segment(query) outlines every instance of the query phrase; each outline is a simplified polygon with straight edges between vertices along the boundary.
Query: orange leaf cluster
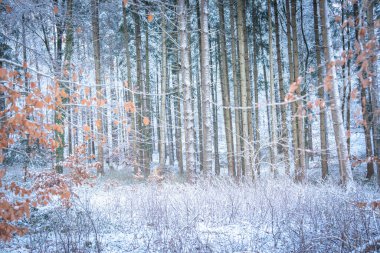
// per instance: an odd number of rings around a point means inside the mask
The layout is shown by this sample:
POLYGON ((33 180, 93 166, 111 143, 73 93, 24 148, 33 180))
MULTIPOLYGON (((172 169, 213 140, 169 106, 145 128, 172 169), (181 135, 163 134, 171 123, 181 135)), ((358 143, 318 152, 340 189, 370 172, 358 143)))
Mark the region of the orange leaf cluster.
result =
POLYGON ((124 107, 126 111, 126 112, 133 113, 136 111, 135 104, 131 101, 126 102, 124 103, 124 107))
POLYGON ((150 121, 148 117, 143 117, 143 123, 146 127, 147 126, 150 124, 150 121))
MULTIPOLYGON (((47 123, 44 119, 46 110, 55 109, 62 104, 62 99, 73 99, 65 90, 60 87, 56 80, 54 86, 49 86, 46 92, 42 93, 38 88, 34 80, 30 80, 30 92, 26 93, 19 87, 24 85, 25 78, 32 78, 31 74, 26 73, 24 79, 21 74, 14 70, 4 68, 0 68, 0 77, 4 82, 0 82, 0 92, 5 99, 6 107, 0 112, 0 116, 2 125, 0 129, 0 149, 8 148, 15 143, 15 140, 25 139, 30 145, 36 142, 42 147, 54 150, 63 144, 59 138, 54 139, 53 132, 64 133, 63 124, 47 123)), ((0 170, 0 241, 8 241, 12 239, 15 234, 24 235, 28 230, 15 223, 27 217, 30 217, 30 206, 47 205, 54 196, 59 196, 63 204, 69 205, 70 200, 73 196, 71 189, 71 185, 80 185, 92 177, 85 166, 87 159, 84 155, 86 150, 85 146, 79 148, 75 154, 67 159, 64 164, 65 168, 69 169, 70 173, 62 175, 58 174, 54 171, 50 171, 33 175, 25 173, 25 179, 31 178, 33 182, 29 188, 25 188, 14 182, 5 184, 3 180, 5 174, 5 170, 0 170), (11 194, 16 198, 9 198, 11 194), (15 199, 13 202, 9 199, 15 199)), ((63 115, 57 111, 56 118, 62 120, 63 115)), ((0 153, 0 163, 3 162, 4 156, 0 153)), ((27 64, 25 62, 22 67, 27 68, 27 64)))
POLYGON ((149 23, 153 21, 154 18, 153 14, 149 12, 148 16, 147 14, 147 19, 149 23))

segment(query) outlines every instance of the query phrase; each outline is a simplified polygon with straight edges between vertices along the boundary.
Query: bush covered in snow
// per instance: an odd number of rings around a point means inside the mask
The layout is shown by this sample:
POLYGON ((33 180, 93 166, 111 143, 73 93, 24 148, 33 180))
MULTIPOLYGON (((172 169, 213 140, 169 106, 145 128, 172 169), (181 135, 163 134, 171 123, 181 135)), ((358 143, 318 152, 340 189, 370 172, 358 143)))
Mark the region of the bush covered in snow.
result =
POLYGON ((79 195, 74 204, 68 209, 58 206, 35 210, 29 223, 30 231, 26 237, 16 239, 10 243, 1 245, 0 251, 29 249, 33 252, 350 252, 364 245, 368 250, 375 249, 373 245, 367 243, 377 239, 379 235, 380 210, 374 201, 380 197, 373 189, 360 186, 348 191, 331 184, 296 184, 289 180, 279 179, 238 184, 225 180, 199 181, 193 185, 178 183, 139 183, 126 185, 100 184, 94 188, 81 189, 79 195))

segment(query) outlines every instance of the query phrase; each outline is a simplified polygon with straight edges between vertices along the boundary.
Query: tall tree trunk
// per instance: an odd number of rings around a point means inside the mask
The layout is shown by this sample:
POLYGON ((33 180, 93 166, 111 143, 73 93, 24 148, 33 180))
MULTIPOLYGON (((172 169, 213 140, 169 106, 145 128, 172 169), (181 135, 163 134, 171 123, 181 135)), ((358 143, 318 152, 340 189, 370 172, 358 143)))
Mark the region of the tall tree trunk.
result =
MULTIPOLYGON (((229 5, 230 13, 229 18, 230 16, 231 38, 231 55, 232 59, 231 60, 233 77, 234 97, 234 106, 237 107, 241 106, 239 83, 237 75, 238 69, 236 64, 237 58, 236 40, 235 29, 234 1, 230 0, 229 5)), ((243 164, 243 160, 241 155, 242 147, 241 119, 241 110, 237 108, 235 111, 235 134, 236 146, 235 150, 236 154, 236 173, 238 180, 242 174, 243 164)))
MULTIPOLYGON (((213 119, 214 139, 213 137, 214 143, 214 162, 215 160, 214 167, 215 175, 220 175, 220 166, 219 145, 219 136, 218 132, 219 128, 218 123, 218 110, 217 105, 218 101, 217 92, 217 79, 216 79, 212 82, 212 87, 213 115, 213 119)), ((217 71, 215 71, 215 79, 217 74, 217 71)), ((215 63, 215 69, 218 67, 215 63)))
POLYGON ((234 177, 236 176, 235 166, 235 162, 234 157, 235 157, 233 136, 232 119, 231 115, 230 102, 230 91, 228 73, 228 68, 226 52, 225 22, 224 15, 224 4, 223 0, 219 0, 218 3, 220 28, 219 33, 219 38, 220 50, 219 54, 220 68, 220 75, 222 95, 223 110, 224 120, 224 124, 226 140, 227 148, 228 172, 229 176, 234 177))
MULTIPOLYGON (((181 105, 180 100, 182 92, 182 86, 180 83, 180 71, 179 52, 175 52, 175 57, 176 61, 173 68, 174 72, 175 84, 174 88, 177 92, 175 97, 174 98, 174 118, 176 149, 176 156, 178 164, 179 170, 179 175, 183 175, 184 166, 183 165, 182 139, 182 118, 181 105)), ((178 31, 176 38, 178 44, 180 43, 179 40, 179 33, 178 31)))
POLYGON ((248 42, 248 38, 247 27, 246 23, 247 15, 246 10, 248 10, 248 1, 246 0, 244 2, 244 14, 243 23, 244 45, 244 50, 245 68, 246 78, 247 110, 247 115, 248 137, 247 141, 249 145, 249 155, 250 161, 245 166, 245 170, 249 170, 254 178, 254 163, 255 165, 254 156, 254 145, 253 147, 254 141, 253 133, 252 108, 252 98, 251 83, 250 67, 249 69, 250 63, 249 57, 248 42))
MULTIPOLYGON (((199 164, 199 168, 202 172, 203 168, 203 136, 203 132, 202 125, 203 127, 202 106, 202 99, 203 95, 201 93, 201 89, 200 70, 199 70, 201 63, 201 57, 199 54, 199 62, 196 63, 197 69, 196 73, 197 79, 197 103, 198 119, 197 117, 198 123, 198 144, 199 164)), ((201 0, 196 0, 196 9, 197 19, 198 41, 198 46, 200 47, 202 43, 201 38, 201 25, 200 8, 199 1, 201 0)))
MULTIPOLYGON (((152 101, 152 97, 148 95, 149 96, 145 96, 145 117, 148 117, 150 123, 146 125, 146 139, 147 143, 146 148, 147 148, 146 153, 146 158, 145 158, 148 164, 150 164, 152 158, 153 148, 153 128, 152 101)), ((150 72, 150 65, 149 42, 149 36, 150 38, 149 29, 149 25, 150 24, 146 23, 145 29, 145 77, 146 75, 145 82, 145 91, 146 95, 151 93, 150 72)), ((146 175, 149 175, 150 171, 151 170, 146 170, 146 175)), ((149 166, 146 167, 149 168, 149 166)))
POLYGON ((145 137, 144 134, 144 129, 142 119, 142 113, 144 112, 142 96, 143 90, 142 75, 143 77, 142 69, 141 46, 142 46, 141 33, 141 25, 139 11, 139 1, 135 0, 133 17, 135 28, 135 39, 136 61, 136 72, 137 80, 136 84, 138 93, 139 94, 134 96, 134 102, 136 109, 140 111, 139 113, 135 113, 135 127, 136 131, 135 136, 135 151, 138 156, 137 159, 134 170, 135 174, 144 173, 146 170, 147 165, 145 163, 144 159, 145 155, 145 151, 141 142, 143 142, 145 137))
POLYGON ((202 141, 203 151, 203 170, 205 175, 209 174, 212 170, 212 150, 213 146, 212 139, 211 99, 210 65, 209 65, 210 59, 208 21, 208 0, 200 0, 201 41, 200 49, 201 63, 201 78, 202 100, 202 113, 203 117, 202 124, 202 130, 203 137, 202 141))
MULTIPOLYGON (((255 142, 255 147, 254 147, 256 152, 255 157, 255 167, 257 175, 258 176, 260 176, 260 148, 261 150, 260 143, 260 135, 259 112, 259 89, 258 84, 259 86, 258 77, 258 60, 259 48, 257 38, 258 37, 254 34, 258 32, 257 29, 254 29, 253 38, 253 49, 254 53, 253 58, 253 67, 254 85, 255 107, 255 142)), ((254 23, 257 27, 261 27, 258 20, 257 9, 254 4, 254 2, 253 1, 252 8, 252 14, 254 23)))
MULTIPOLYGON (((70 80, 70 78, 73 74, 71 70, 71 62, 73 51, 74 42, 73 23, 72 17, 73 15, 73 0, 67 0, 66 23, 66 42, 64 56, 64 68, 70 76, 66 79, 70 80)), ((66 115, 67 114, 68 114, 69 130, 69 154, 71 155, 74 149, 74 139, 72 135, 73 128, 71 123, 72 119, 72 108, 70 107, 65 110, 66 115)), ((71 95, 71 91, 70 90, 74 89, 75 84, 70 84, 71 88, 66 85, 66 93, 71 95)))
POLYGON ((178 0, 179 10, 179 19, 180 43, 181 67, 184 101, 183 99, 184 117, 185 146, 186 161, 186 165, 187 181, 192 182, 194 177, 195 167, 195 153, 194 130, 194 126, 192 106, 192 90, 190 74, 191 71, 189 53, 191 49, 188 40, 188 35, 186 31, 187 18, 186 14, 187 14, 185 3, 185 0, 178 0))
MULTIPOLYGON (((320 68, 321 64, 320 40, 319 36, 319 32, 318 11, 317 0, 313 0, 314 27, 315 44, 316 56, 316 63, 317 67, 316 68, 318 79, 317 86, 319 100, 324 102, 325 98, 325 93, 324 89, 323 84, 322 72, 320 68)), ((319 107, 320 107, 319 111, 320 123, 319 128, 320 126, 320 132, 321 154, 321 161, 322 175, 322 179, 327 179, 328 173, 328 144, 326 122, 327 118, 326 117, 326 107, 320 103, 319 107)))
POLYGON ((244 34, 243 19, 245 18, 244 11, 244 0, 238 0, 237 5, 237 13, 238 47, 239 57, 240 81, 241 102, 242 110, 242 125, 243 151, 244 163, 246 171, 245 174, 248 178, 253 176, 252 172, 250 168, 250 151, 249 153, 250 147, 249 139, 248 120, 248 113, 247 109, 248 105, 247 96, 247 83, 244 54, 245 52, 244 38, 244 34))
MULTIPOLYGON (((55 168, 56 172, 61 173, 63 172, 63 167, 61 163, 64 159, 65 142, 65 138, 66 128, 64 125, 65 109, 61 104, 61 111, 55 111, 55 123, 62 126, 63 132, 55 131, 55 140, 59 143, 59 147, 56 150, 56 161, 55 168)), ((54 14, 56 22, 55 25, 56 29, 54 41, 55 41, 54 47, 55 51, 55 59, 53 63, 54 76, 61 80, 62 49, 63 43, 63 35, 64 31, 63 22, 58 18, 59 13, 54 14)), ((24 14, 22 18, 23 22, 22 32, 24 35, 25 29, 25 17, 24 14)), ((23 57, 25 62, 26 56, 24 53, 25 47, 23 47, 23 57)), ((67 102, 67 98, 61 98, 63 103, 67 102)), ((54 0, 54 5, 58 7, 58 1, 54 0)), ((61 89, 65 88, 61 82, 59 85, 61 89)), ((23 39, 25 38, 23 34, 23 39)))
MULTIPOLYGON (((211 76, 211 85, 212 101, 212 105, 213 127, 214 155, 214 167, 215 175, 220 175, 220 166, 219 145, 219 128, 218 123, 217 92, 217 83, 218 69, 217 56, 215 53, 215 59, 213 62, 213 56, 211 52, 210 54, 211 76)), ((212 44, 210 41, 210 48, 212 48, 212 44)), ((217 40, 219 40, 218 37, 217 40)))
MULTIPOLYGON (((266 104, 269 104, 269 91, 267 73, 267 67, 264 59, 263 62, 263 69, 264 83, 264 87, 266 104)), ((274 141, 272 139, 272 133, 274 130, 271 126, 271 116, 270 108, 267 106, 265 106, 267 121, 268 135, 270 142, 274 141)), ((270 154, 270 160, 272 161, 274 156, 273 151, 273 149, 269 148, 270 154)), ((262 48, 262 55, 264 55, 264 51, 262 48)), ((273 169, 272 165, 271 167, 271 171, 273 169)))
MULTIPOLYGON (((127 79, 128 85, 131 85, 132 84, 131 71, 131 60, 129 46, 129 36, 127 18, 127 9, 125 5, 124 7, 124 1, 122 0, 123 2, 123 29, 125 44, 126 59, 127 65, 127 79)), ((130 92, 127 92, 126 95, 130 95, 126 97, 126 102, 128 99, 132 99, 129 97, 133 95, 128 93, 130 92)))
MULTIPOLYGON (((275 26, 276 48, 277 63, 277 67, 279 83, 280 101, 283 102, 285 101, 284 80, 282 66, 282 62, 281 45, 280 36, 278 8, 277 0, 274 0, 274 6, 275 26)), ((279 139, 280 145, 282 151, 283 149, 285 166, 286 166, 285 171, 287 175, 290 170, 289 166, 289 161, 288 138, 288 133, 286 111, 287 105, 281 105, 281 130, 280 141, 279 139)))
MULTIPOLYGON (((94 58, 95 66, 95 75, 96 97, 99 102, 102 98, 101 74, 100 48, 99 24, 99 5, 98 0, 91 0, 92 20, 92 29, 94 58)), ((98 156, 97 161, 98 159, 98 165, 97 170, 99 174, 104 174, 104 169, 103 146, 102 144, 103 140, 103 133, 102 112, 102 108, 98 106, 97 111, 97 125, 96 123, 97 131, 97 136, 98 156)))
POLYGON ((160 169, 164 169, 166 160, 166 103, 166 96, 167 74, 167 58, 166 35, 166 19, 164 11, 164 7, 162 7, 162 18, 161 23, 162 35, 161 39, 162 47, 162 51, 161 86, 161 101, 159 121, 160 129, 159 161, 159 165, 160 169))
MULTIPOLYGON (((370 128, 371 128, 368 118, 369 118, 369 113, 367 109, 367 87, 362 84, 362 78, 359 77, 358 89, 360 90, 361 100, 360 98, 362 113, 363 125, 365 141, 366 152, 367 166, 367 171, 366 178, 369 179, 373 176, 374 172, 374 166, 372 158, 371 160, 372 154, 372 148, 370 128)), ((356 41, 360 44, 359 30, 361 25, 361 16, 359 16, 359 3, 355 1, 353 8, 354 8, 355 24, 355 37, 356 41)), ((358 74, 365 75, 360 69, 358 74)))
POLYGON ((320 0, 320 11, 322 31, 323 45, 325 58, 327 66, 327 75, 324 81, 327 86, 329 87, 328 91, 330 96, 331 105, 330 106, 332 116, 335 138, 336 145, 339 162, 339 167, 341 182, 344 185, 351 183, 352 179, 351 164, 348 155, 343 122, 342 115, 340 111, 341 107, 339 93, 338 85, 335 83, 336 75, 335 65, 333 64, 334 60, 333 52, 332 43, 330 39, 330 25, 327 19, 328 15, 328 8, 326 0, 320 0))
MULTIPOLYGON (((288 62, 289 68, 289 83, 291 84, 295 81, 294 76, 294 66, 293 62, 292 45, 292 31, 291 27, 290 8, 290 0, 286 0, 285 2, 286 12, 286 24, 287 46, 288 62)), ((292 119, 292 134, 293 150, 296 146, 297 140, 297 134, 295 133, 296 127, 296 122, 293 115, 295 110, 295 103, 291 103, 292 119)), ((297 167, 298 155, 295 149, 293 152, 294 157, 293 158, 294 166, 297 167)), ((286 173, 289 174, 289 171, 286 173)))
MULTIPOLYGON (((304 134, 303 109, 302 100, 297 100, 296 105, 293 109, 293 114, 295 122, 295 128, 293 131, 295 135, 296 142, 295 143, 295 152, 296 150, 298 160, 296 160, 295 179, 300 182, 304 180, 306 176, 305 165, 305 151, 304 134)), ((298 80, 299 76, 298 44, 297 27, 296 14, 297 0, 291 0, 291 23, 293 39, 293 52, 294 74, 294 81, 299 83, 296 92, 297 97, 301 97, 300 88, 301 84, 298 80)))
MULTIPOLYGON (((342 68, 343 89, 343 91, 342 96, 343 94, 342 103, 342 114, 343 120, 344 122, 345 114, 344 116, 345 109, 347 84, 346 72, 347 62, 344 62, 342 68)), ((341 23, 342 27, 343 27, 345 20, 345 1, 343 0, 341 0, 341 23)), ((343 52, 346 52, 345 43, 345 29, 347 28, 343 28, 342 30, 341 28, 342 47, 343 52)), ((347 37, 348 40, 351 40, 349 39, 351 38, 347 37)))
MULTIPOLYGON (((370 62, 369 66, 369 70, 372 74, 371 76, 370 91, 372 103, 371 102, 372 107, 373 119, 372 118, 373 135, 372 139, 374 147, 374 154, 377 167, 377 182, 380 187, 380 91, 379 84, 377 76, 377 63, 375 53, 370 62)), ((375 1, 370 2, 367 10, 368 30, 369 39, 374 41, 375 46, 376 44, 375 29, 373 12, 374 10, 375 1)))
MULTIPOLYGON (((27 52, 26 49, 27 46, 26 41, 26 22, 24 14, 22 16, 22 50, 23 64, 24 86, 24 91, 26 94, 30 94, 29 79, 27 74, 28 72, 27 52)), ((25 145, 26 154, 27 156, 24 160, 23 171, 24 169, 24 176, 25 174, 24 180, 26 180, 27 170, 29 166, 30 156, 32 149, 31 151, 31 146, 29 143, 29 138, 30 134, 28 133, 27 133, 24 141, 25 145)), ((62 159, 61 161, 63 161, 63 142, 62 145, 62 157, 58 157, 62 159)), ((30 116, 28 116, 27 119, 30 120, 30 116)), ((62 171, 57 171, 60 173, 62 173, 62 171)), ((58 122, 62 124, 64 122, 58 122)), ((62 170, 62 165, 60 168, 62 170)), ((57 117, 56 120, 57 122, 57 117)))
MULTIPOLYGON (((302 115, 305 117, 304 124, 304 139, 303 137, 304 142, 305 152, 304 151, 305 159, 305 170, 306 172, 309 168, 310 162, 310 157, 313 161, 314 160, 313 156, 313 152, 312 129, 312 119, 309 119, 308 114, 309 116, 310 111, 311 110, 306 107, 304 111, 305 111, 305 115, 302 115)), ((308 85, 308 79, 307 81, 308 72, 309 58, 310 52, 308 44, 305 33, 304 25, 303 12, 303 0, 300 0, 300 22, 302 38, 305 46, 306 52, 306 57, 304 61, 304 82, 306 86, 308 85)), ((301 95, 306 95, 304 99, 310 99, 310 95, 308 94, 307 93, 307 87, 304 87, 302 90, 301 95)), ((302 101, 301 104, 303 104, 302 101)))
MULTIPOLYGON (((173 128, 174 122, 173 124, 172 107, 172 102, 173 100, 171 95, 170 94, 167 98, 166 106, 167 114, 166 123, 167 121, 166 127, 168 143, 167 150, 168 155, 169 159, 169 165, 174 165, 174 143, 173 132, 173 128)), ((169 74, 169 79, 168 77, 169 82, 167 84, 167 90, 172 91, 172 89, 171 85, 173 80, 172 79, 173 75, 171 74, 173 73, 172 64, 169 63, 169 68, 168 66, 169 74)))
POLYGON ((270 85, 271 107, 271 119, 272 131, 271 142, 272 140, 271 148, 273 156, 272 155, 271 162, 272 170, 274 174, 275 178, 276 177, 278 173, 276 163, 277 165, 277 130, 276 132, 277 124, 276 102, 275 95, 274 81, 273 64, 273 58, 272 39, 273 41, 272 34, 272 29, 271 0, 267 0, 268 8, 268 12, 269 34, 269 69, 270 85))

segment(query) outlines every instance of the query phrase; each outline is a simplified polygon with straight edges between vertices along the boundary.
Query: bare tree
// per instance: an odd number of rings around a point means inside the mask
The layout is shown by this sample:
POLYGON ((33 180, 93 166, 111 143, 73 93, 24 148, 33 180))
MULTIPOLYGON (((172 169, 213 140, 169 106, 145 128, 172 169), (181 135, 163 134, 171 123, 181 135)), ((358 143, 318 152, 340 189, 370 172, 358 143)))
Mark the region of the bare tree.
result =
MULTIPOLYGON (((93 45, 95 68, 95 77, 96 93, 96 97, 98 101, 102 100, 101 72, 100 46, 99 25, 99 5, 98 0, 91 0, 92 20, 92 31, 93 39, 92 37, 93 45)), ((97 131, 98 162, 99 164, 98 171, 100 174, 104 174, 104 170, 103 145, 102 143, 103 139, 103 133, 102 112, 102 108, 98 106, 97 111, 97 125, 96 123, 97 131)))
POLYGON ((339 95, 339 91, 338 86, 335 81, 336 77, 336 70, 335 68, 332 43, 330 39, 330 25, 327 19, 328 15, 328 8, 326 0, 320 0, 320 12, 322 31, 323 44, 324 54, 327 66, 326 75, 324 82, 327 87, 331 102, 330 107, 332 118, 338 157, 339 161, 339 168, 341 183, 345 185, 349 184, 352 180, 351 164, 348 156, 347 145, 345 135, 342 115, 340 111, 341 107, 341 103, 339 95))
POLYGON ((321 153, 322 179, 326 179, 328 175, 328 144, 326 124, 326 112, 324 103, 325 95, 323 84, 322 72, 319 66, 321 66, 320 38, 319 33, 318 10, 317 0, 313 0, 314 32, 315 40, 316 60, 317 68, 316 68, 318 79, 317 86, 318 92, 318 96, 320 100, 319 108, 320 107, 319 113, 320 119, 320 131, 321 153))
POLYGON ((160 145, 159 157, 160 169, 162 169, 165 167, 166 157, 166 125, 165 127, 166 119, 166 96, 167 74, 167 58, 166 35, 166 18, 163 6, 162 7, 162 17, 161 24, 162 36, 161 40, 162 46, 162 50, 161 81, 161 95, 162 95, 161 99, 160 114, 159 118, 160 132, 160 141, 159 145, 160 145))
POLYGON ((227 51, 226 46, 225 28, 224 9, 224 4, 223 0, 219 0, 218 3, 219 14, 220 26, 219 36, 220 52, 220 76, 222 92, 222 101, 224 108, 223 107, 224 123, 225 131, 227 147, 228 172, 230 176, 236 176, 235 165, 234 157, 235 158, 234 148, 233 133, 231 112, 230 105, 230 89, 228 75, 227 57, 226 54, 227 51))
POLYGON ((208 0, 200 0, 200 14, 201 36, 200 54, 201 60, 201 79, 202 101, 202 113, 203 117, 202 122, 202 131, 203 137, 202 141, 203 151, 203 159, 202 163, 203 169, 204 174, 208 174, 212 172, 213 154, 212 147, 213 149, 212 136, 212 128, 211 105, 211 91, 210 68, 209 64, 210 60, 209 38, 208 21, 208 0))

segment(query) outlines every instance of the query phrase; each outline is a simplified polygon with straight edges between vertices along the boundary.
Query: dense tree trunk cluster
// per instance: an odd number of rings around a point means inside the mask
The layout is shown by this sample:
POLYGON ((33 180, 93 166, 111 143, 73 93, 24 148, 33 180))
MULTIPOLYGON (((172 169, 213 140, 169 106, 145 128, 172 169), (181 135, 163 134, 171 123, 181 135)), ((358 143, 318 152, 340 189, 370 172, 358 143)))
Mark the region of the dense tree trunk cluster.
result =
MULTIPOLYGON (((377 72, 379 32, 377 0, 362 1, 292 0, 268 0, 264 2, 253 0, 169 0, 165 1, 135 0, 131 1, 67 0, 56 0, 38 8, 35 1, 26 1, 24 6, 18 5, 16 0, 0 1, 1 20, 0 55, 0 69, 23 65, 25 94, 30 93, 35 80, 42 91, 58 90, 60 95, 53 97, 63 103, 46 111, 47 119, 60 126, 55 129, 52 138, 59 144, 54 153, 56 172, 63 173, 62 161, 73 153, 76 146, 85 144, 89 155, 96 160, 99 175, 116 163, 132 168, 136 177, 149 177, 151 170, 156 168, 159 173, 176 168, 192 183, 198 175, 227 175, 238 180, 254 180, 266 172, 275 177, 282 175, 292 176, 298 183, 307 180, 309 170, 317 168, 323 180, 338 171, 341 184, 346 185, 353 181, 352 169, 366 163, 366 179, 371 179, 376 172, 380 184, 380 93, 377 72), (351 148, 362 140, 365 146, 361 150, 351 148)), ((0 110, 4 112, 7 105, 3 88, 0 92, 0 110)), ((7 148, 0 147, 1 163, 7 156, 7 148)), ((33 149, 26 140, 25 154, 30 157, 33 149)))

